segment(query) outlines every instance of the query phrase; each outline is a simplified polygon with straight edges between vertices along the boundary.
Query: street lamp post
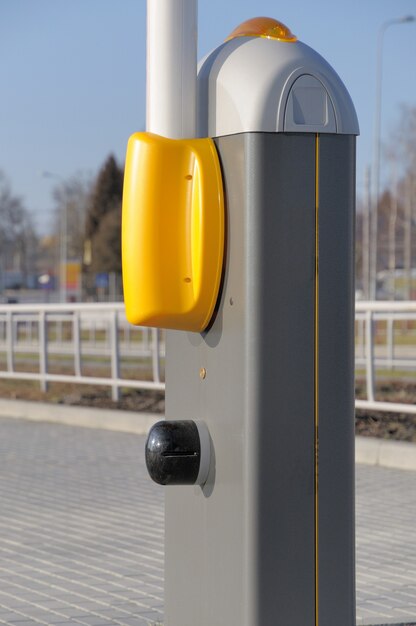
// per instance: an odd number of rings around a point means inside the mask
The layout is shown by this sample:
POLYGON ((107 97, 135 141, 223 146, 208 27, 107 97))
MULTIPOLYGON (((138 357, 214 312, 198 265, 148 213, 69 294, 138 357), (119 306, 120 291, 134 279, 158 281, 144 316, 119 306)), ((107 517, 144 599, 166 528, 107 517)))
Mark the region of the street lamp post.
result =
POLYGON ((367 167, 365 171, 365 198, 363 216, 362 241, 362 265, 363 267, 362 274, 363 294, 365 299, 370 299, 370 286, 371 282, 370 265, 370 243, 371 201, 371 174, 370 167, 367 167))
POLYGON ((387 28, 394 25, 414 22, 416 19, 414 15, 410 15, 389 20, 383 23, 379 29, 377 47, 376 86, 376 98, 374 124, 374 140, 373 163, 373 192, 371 228, 371 286, 370 293, 371 299, 376 300, 377 264, 378 215, 379 190, 380 180, 381 129, 382 91, 382 70, 383 52, 384 36, 387 28))
POLYGON ((67 204, 65 201, 64 209, 61 215, 61 225, 60 248, 60 302, 67 302, 67 204))
MULTIPOLYGON (((59 279, 60 301, 61 302, 65 303, 67 299, 67 200, 64 204, 64 209, 61 213, 60 220, 60 266, 59 279)), ((62 177, 58 174, 50 171, 43 171, 41 175, 45 178, 50 178, 62 181, 62 177)))

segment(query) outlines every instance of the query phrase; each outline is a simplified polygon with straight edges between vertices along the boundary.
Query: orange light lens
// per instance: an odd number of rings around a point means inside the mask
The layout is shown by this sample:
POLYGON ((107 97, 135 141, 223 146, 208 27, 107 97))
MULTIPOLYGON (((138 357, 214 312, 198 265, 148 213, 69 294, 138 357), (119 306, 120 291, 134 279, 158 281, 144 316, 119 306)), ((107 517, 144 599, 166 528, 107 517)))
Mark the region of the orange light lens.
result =
POLYGON ((282 23, 272 18, 264 17, 256 17, 242 23, 234 30, 226 40, 227 41, 239 37, 262 37, 287 42, 296 42, 297 38, 290 30, 289 28, 282 23))

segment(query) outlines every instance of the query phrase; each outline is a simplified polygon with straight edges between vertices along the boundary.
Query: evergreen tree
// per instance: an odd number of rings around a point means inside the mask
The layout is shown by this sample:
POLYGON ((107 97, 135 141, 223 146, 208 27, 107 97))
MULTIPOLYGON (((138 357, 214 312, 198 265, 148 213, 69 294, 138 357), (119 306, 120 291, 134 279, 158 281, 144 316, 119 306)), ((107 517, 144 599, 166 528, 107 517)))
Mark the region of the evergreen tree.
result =
POLYGON ((91 194, 86 216, 86 240, 90 251, 89 268, 93 273, 106 272, 121 272, 121 248, 120 244, 121 234, 121 207, 124 170, 118 165, 114 156, 110 155, 105 162, 99 173, 91 194))
POLYGON ((96 262, 92 264, 100 272, 112 272, 121 273, 121 213, 120 208, 110 211, 105 214, 102 219, 97 230, 94 240, 93 257, 95 256, 96 262))

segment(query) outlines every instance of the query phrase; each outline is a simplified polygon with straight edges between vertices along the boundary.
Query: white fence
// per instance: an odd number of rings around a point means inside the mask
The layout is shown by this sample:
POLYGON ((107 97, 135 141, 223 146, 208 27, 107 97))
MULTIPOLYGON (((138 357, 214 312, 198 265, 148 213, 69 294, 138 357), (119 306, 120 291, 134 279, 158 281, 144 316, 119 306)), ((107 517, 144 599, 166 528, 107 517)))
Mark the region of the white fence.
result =
POLYGON ((399 302, 387 301, 362 302, 358 301, 356 305, 356 353, 355 358, 356 370, 364 369, 366 385, 366 400, 356 400, 356 408, 416 414, 416 404, 385 402, 375 401, 375 383, 377 370, 387 377, 391 376, 395 371, 399 371, 402 378, 408 373, 410 380, 416 367, 416 301, 399 302))
POLYGON ((163 375, 164 347, 163 335, 156 329, 135 328, 128 323, 125 317, 123 303, 82 304, 0 305, 0 352, 5 360, 1 366, 0 378, 39 381, 42 390, 46 391, 48 383, 55 382, 111 386, 113 400, 118 400, 121 387, 141 389, 164 389, 163 375), (133 374, 121 377, 122 366, 133 374), (107 375, 95 375, 100 370, 106 371, 107 375), (85 370, 94 371, 93 375, 86 374, 85 370))
MULTIPOLYGON (((9 379, 38 381, 43 391, 52 382, 87 384, 111 387, 113 400, 118 400, 121 388, 164 390, 164 334, 156 329, 136 328, 126 322, 123 304, 119 303, 0 305, 0 378, 9 379)), ((378 371, 409 373, 416 368, 416 302, 356 302, 356 371, 365 375, 366 400, 356 400, 356 408, 416 413, 416 405, 411 404, 379 402, 375 400, 375 378, 378 371)))

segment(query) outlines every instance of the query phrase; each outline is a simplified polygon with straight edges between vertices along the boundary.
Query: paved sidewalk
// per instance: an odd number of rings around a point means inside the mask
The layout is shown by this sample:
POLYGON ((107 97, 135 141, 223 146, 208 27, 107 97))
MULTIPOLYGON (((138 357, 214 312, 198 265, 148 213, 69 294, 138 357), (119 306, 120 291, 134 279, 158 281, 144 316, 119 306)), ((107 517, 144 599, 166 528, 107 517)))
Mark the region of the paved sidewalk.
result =
POLYGON ((144 437, 120 433, 42 423, 0 419, 0 624, 12 624, 16 626, 56 625, 115 626, 143 626, 163 619, 163 490, 154 488, 146 476, 143 458, 144 437))
POLYGON ((416 624, 416 472, 361 465, 356 465, 356 534, 357 562, 356 566, 357 578, 357 624, 416 624))
MULTIPOLYGON (((163 622, 163 489, 153 484, 147 477, 143 460, 144 437, 132 434, 10 419, 0 419, 0 623, 16 626, 56 625, 113 626, 142 626, 163 622)), ((361 465, 357 467, 357 624, 416 624, 416 472, 361 465)))

